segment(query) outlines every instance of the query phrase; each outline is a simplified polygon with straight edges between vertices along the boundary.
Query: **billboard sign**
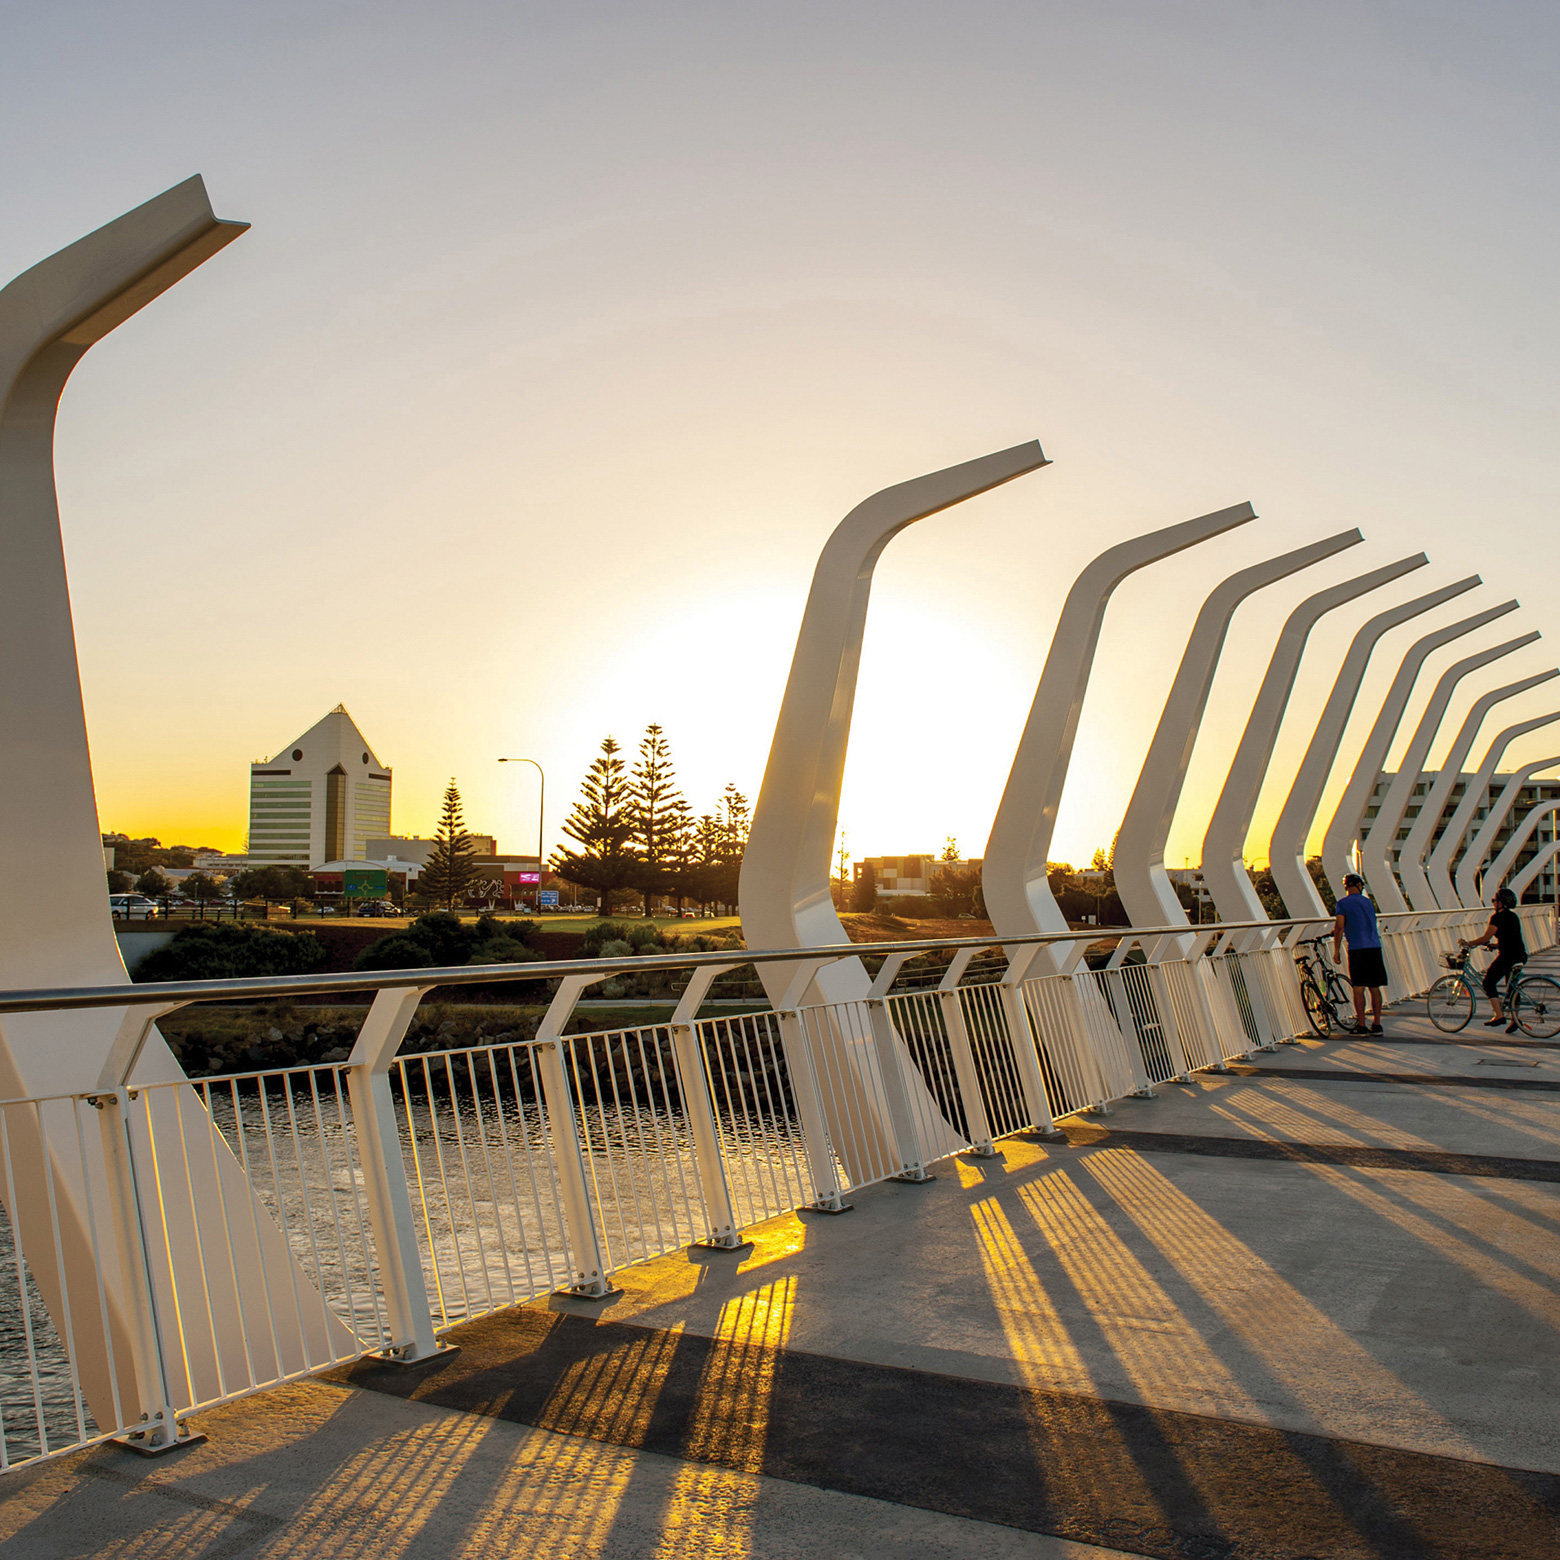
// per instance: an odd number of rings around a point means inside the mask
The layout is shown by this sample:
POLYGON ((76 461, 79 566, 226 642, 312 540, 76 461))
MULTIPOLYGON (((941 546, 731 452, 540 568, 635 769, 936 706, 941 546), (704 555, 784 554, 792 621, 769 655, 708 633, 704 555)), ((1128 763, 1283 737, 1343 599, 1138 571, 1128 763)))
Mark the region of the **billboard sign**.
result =
POLYGON ((344 871, 344 881, 343 892, 346 897, 368 899, 384 898, 388 892, 387 873, 384 868, 359 868, 347 867, 344 871))
POLYGON ((522 885, 539 885, 541 878, 540 871, 529 871, 523 870, 517 873, 517 880, 522 885))

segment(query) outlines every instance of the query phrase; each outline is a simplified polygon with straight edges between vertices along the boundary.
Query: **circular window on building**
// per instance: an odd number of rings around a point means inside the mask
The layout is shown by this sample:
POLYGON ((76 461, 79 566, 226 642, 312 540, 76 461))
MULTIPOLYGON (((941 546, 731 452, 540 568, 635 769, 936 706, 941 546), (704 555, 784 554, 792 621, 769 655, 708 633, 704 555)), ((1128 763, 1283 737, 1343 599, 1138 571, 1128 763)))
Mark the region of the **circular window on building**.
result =
POLYGON ((366 766, 370 761, 369 754, 365 751, 362 755, 362 761, 366 766))
POLYGON ((293 749, 291 756, 294 761, 300 761, 303 757, 303 751, 300 749, 293 749))

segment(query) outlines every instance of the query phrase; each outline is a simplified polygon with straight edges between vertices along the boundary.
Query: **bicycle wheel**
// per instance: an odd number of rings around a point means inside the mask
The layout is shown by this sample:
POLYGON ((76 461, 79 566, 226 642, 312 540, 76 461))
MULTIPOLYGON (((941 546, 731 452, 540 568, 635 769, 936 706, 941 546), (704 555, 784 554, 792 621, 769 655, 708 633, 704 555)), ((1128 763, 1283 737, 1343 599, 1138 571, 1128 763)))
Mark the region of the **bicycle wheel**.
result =
POLYGON ((1321 1038, 1328 1038, 1331 1034, 1334 1015, 1332 1008, 1313 979, 1308 976, 1302 984, 1302 998, 1308 1021, 1314 1033, 1321 1038))
POLYGON ((1428 1015, 1433 1024, 1442 1032, 1455 1033, 1465 1028, 1471 1020, 1475 1009, 1475 999, 1471 988, 1457 976, 1445 975, 1435 982, 1427 996, 1428 1015))
POLYGON ((1330 1007, 1332 1020, 1335 1025, 1346 1028, 1352 1027, 1354 1021, 1352 988, 1347 986, 1335 973, 1329 973, 1325 989, 1325 999, 1330 1007))
POLYGON ((1545 975, 1526 976, 1516 984, 1511 1011, 1523 1033, 1531 1038, 1548 1040, 1560 1032, 1560 984, 1545 975))

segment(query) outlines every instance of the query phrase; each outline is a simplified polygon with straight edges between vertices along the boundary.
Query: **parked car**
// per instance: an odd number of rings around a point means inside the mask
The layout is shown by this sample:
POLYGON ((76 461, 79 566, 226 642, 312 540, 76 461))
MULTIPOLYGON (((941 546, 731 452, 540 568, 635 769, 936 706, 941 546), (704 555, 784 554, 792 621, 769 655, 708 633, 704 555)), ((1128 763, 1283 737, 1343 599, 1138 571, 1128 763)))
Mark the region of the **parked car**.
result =
POLYGON ((154 919, 160 913, 156 902, 147 896, 137 893, 110 894, 111 913, 115 916, 128 919, 154 919))

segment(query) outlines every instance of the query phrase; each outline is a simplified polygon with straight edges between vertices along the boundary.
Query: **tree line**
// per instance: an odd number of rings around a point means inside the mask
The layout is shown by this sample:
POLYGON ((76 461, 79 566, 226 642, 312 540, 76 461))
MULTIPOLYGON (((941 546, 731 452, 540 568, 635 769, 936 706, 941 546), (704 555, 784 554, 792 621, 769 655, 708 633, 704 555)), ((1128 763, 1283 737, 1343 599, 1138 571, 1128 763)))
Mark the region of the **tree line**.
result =
MULTIPOLYGON (((613 736, 605 737, 582 782, 580 795, 561 827, 578 848, 560 847, 546 865, 563 881, 598 894, 602 916, 612 913, 613 901, 636 895, 647 917, 657 896, 702 904, 736 904, 740 867, 750 824, 749 800, 731 782, 712 811, 697 817, 677 783, 670 747, 662 726, 648 726, 631 768, 613 736)), ((418 903, 455 910, 479 892, 493 871, 475 851, 463 821, 463 804, 454 778, 446 789, 434 844, 412 891, 418 903)))
POLYGON ((580 795, 561 827, 578 848, 560 847, 548 864, 562 880, 599 893, 602 914, 608 914, 614 896, 639 895, 645 916, 650 915, 653 896, 670 897, 681 907, 684 902, 736 905, 740 867, 750 825, 749 800, 730 782, 712 812, 696 816, 678 785, 669 744, 661 725, 648 725, 631 768, 615 738, 606 736, 582 783, 580 795))

